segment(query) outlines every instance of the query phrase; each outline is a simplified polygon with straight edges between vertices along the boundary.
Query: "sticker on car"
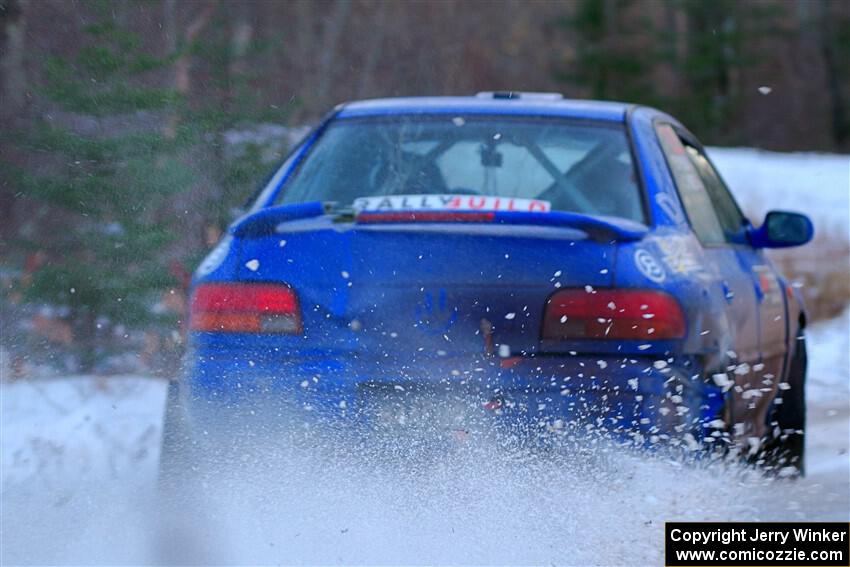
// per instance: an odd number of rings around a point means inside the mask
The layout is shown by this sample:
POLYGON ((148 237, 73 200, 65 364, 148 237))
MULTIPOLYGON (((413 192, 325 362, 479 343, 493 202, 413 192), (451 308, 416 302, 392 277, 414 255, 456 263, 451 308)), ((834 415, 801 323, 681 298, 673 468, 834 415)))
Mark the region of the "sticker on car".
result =
POLYGON ((468 195, 446 195, 401 195, 366 197, 356 199, 353 204, 353 208, 359 212, 369 212, 439 210, 464 211, 486 211, 531 212, 548 213, 551 209, 551 202, 542 200, 509 197, 468 195))
POLYGON ((663 282, 666 278, 666 272, 662 266, 651 253, 644 249, 640 249, 635 252, 634 258, 635 263, 640 272, 649 279, 657 283, 663 282))

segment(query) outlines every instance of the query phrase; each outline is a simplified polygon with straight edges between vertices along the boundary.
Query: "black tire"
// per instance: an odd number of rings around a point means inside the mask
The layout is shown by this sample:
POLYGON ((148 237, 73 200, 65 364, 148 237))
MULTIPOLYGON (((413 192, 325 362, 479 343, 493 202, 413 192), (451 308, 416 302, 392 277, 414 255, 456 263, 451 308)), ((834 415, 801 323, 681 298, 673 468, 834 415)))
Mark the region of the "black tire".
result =
POLYGON ((159 478, 160 488, 164 490, 173 487, 183 481, 187 466, 187 454, 191 442, 183 416, 178 382, 170 381, 168 387, 163 424, 159 465, 159 478))
POLYGON ((210 542, 205 530, 217 531, 218 526, 210 523, 211 514, 206 504, 205 495, 200 486, 196 460, 198 452, 185 417, 179 382, 171 381, 168 388, 162 433, 159 468, 158 523, 152 550, 156 563, 168 565, 191 565, 220 563, 220 550, 215 542, 210 542))
POLYGON ((777 405, 771 422, 775 422, 774 430, 779 432, 774 438, 770 448, 771 456, 770 463, 778 467, 795 467, 801 476, 805 471, 805 439, 806 419, 805 382, 807 366, 807 353, 804 333, 801 328, 797 333, 794 349, 786 379, 789 388, 785 390, 780 390, 778 397, 782 400, 781 404, 777 405))

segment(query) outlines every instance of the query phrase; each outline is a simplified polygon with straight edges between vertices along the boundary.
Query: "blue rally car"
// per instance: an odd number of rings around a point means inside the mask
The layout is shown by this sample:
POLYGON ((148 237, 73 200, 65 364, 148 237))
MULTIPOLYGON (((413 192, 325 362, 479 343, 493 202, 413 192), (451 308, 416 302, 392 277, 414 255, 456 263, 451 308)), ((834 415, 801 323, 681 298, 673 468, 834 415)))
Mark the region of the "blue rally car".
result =
POLYGON ((180 438, 206 434, 239 408, 288 403, 288 410, 353 424, 362 431, 432 419, 427 409, 438 409, 447 428, 462 429, 472 423, 522 429, 527 435, 601 431, 645 445, 672 444, 688 448, 725 447, 787 471, 802 470, 804 443, 805 314, 799 296, 764 254, 764 249, 802 245, 812 238, 813 224, 801 214, 774 211, 757 228, 744 216, 697 139, 674 118, 651 108, 619 103, 567 100, 554 94, 509 92, 463 97, 398 98, 347 103, 337 106, 282 163, 242 217, 197 269, 192 288, 187 374, 171 388, 163 454, 178 452, 180 438))

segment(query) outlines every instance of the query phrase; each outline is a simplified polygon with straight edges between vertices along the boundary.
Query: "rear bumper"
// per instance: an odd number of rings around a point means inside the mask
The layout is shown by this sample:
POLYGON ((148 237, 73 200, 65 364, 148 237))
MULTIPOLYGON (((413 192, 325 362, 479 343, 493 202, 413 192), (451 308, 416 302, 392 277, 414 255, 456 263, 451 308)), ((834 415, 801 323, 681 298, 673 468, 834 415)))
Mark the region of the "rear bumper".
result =
POLYGON ((216 348, 205 352, 197 350, 190 354, 183 398, 189 411, 207 419, 219 420, 221 408, 237 407, 248 401, 266 406, 286 401, 289 407, 308 409, 313 414, 366 422, 374 417, 370 409, 377 399, 403 405, 416 394, 440 395, 465 400, 471 410, 501 422, 519 423, 539 429, 563 428, 600 429, 653 440, 690 434, 699 441, 714 432, 708 425, 718 417, 724 402, 724 393, 712 383, 703 381, 701 370, 690 357, 661 362, 649 357, 621 357, 590 355, 522 357, 509 358, 481 357, 422 356, 404 360, 336 352, 262 353, 216 348))

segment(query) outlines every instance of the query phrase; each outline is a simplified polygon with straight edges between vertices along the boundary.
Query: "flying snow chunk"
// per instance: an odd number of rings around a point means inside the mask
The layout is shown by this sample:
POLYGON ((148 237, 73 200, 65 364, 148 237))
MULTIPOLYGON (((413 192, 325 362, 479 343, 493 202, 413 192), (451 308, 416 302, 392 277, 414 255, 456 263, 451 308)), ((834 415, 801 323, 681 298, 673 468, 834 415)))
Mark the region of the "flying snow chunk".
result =
POLYGON ((772 88, 767 86, 761 86, 757 89, 761 94, 766 96, 772 92, 772 88))
POLYGON ((751 456, 757 454, 759 449, 761 445, 761 440, 756 437, 747 437, 747 444, 749 445, 749 449, 748 454, 751 456))
POLYGON ((512 312, 511 313, 507 313, 504 318, 508 320, 512 320, 516 317, 516 313, 512 312))
POLYGON ((259 269, 260 264, 259 260, 255 259, 253 259, 247 262, 246 262, 245 266, 250 270, 254 272, 255 272, 259 269))
POLYGON ((724 391, 728 390, 733 385, 733 381, 729 378, 727 374, 723 373, 718 373, 711 376, 713 380, 717 386, 723 388, 724 391))
POLYGON ((762 391, 755 389, 749 389, 744 391, 741 395, 742 399, 748 400, 746 399, 759 398, 763 396, 762 391))
POLYGON ((742 363, 735 366, 734 373, 737 375, 745 375, 750 373, 751 369, 749 365, 745 363, 742 363))
POLYGON ((699 449, 700 447, 699 443, 696 440, 691 433, 686 433, 683 438, 689 450, 695 451, 699 449))

